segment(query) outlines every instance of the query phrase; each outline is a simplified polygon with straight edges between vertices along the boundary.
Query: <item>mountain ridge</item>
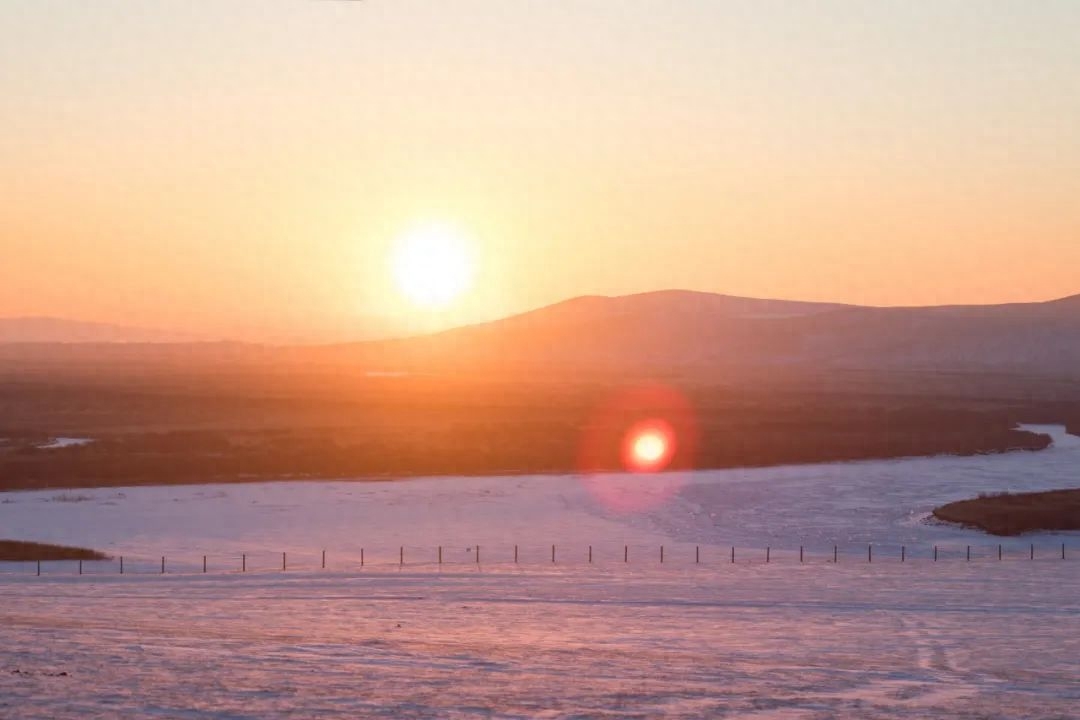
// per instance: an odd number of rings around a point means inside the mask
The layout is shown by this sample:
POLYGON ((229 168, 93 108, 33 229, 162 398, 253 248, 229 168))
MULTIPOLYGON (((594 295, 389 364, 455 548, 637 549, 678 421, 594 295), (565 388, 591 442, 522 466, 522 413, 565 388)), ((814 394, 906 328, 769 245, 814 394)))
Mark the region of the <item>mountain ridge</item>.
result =
MULTIPOLYGON (((505 324, 541 320, 545 322, 564 321, 572 318, 595 320, 597 316, 581 318, 585 313, 600 311, 606 316, 636 313, 687 314, 711 312, 720 316, 752 319, 800 317, 841 310, 902 314, 925 313, 971 315, 987 314, 1048 315, 1059 313, 1080 312, 1080 294, 1043 301, 982 304, 967 304, 880 306, 823 301, 810 301, 751 297, 684 289, 664 289, 621 295, 581 295, 492 320, 461 325, 424 335, 438 336, 505 324)), ((51 316, 0 316, 0 343, 173 343, 232 342, 249 344, 322 347, 406 341, 418 336, 401 337, 391 332, 379 337, 332 342, 261 342, 238 338, 207 336, 181 331, 51 316)))
POLYGON ((1080 295, 1034 303, 909 307, 881 307, 749 298, 688 291, 661 291, 624 296, 584 296, 494 321, 451 329, 430 336, 336 346, 343 353, 356 353, 364 362, 389 361, 407 365, 448 363, 460 367, 496 369, 510 365, 539 369, 576 368, 613 372, 706 371, 729 366, 956 370, 979 371, 988 369, 1080 377, 1080 295))
POLYGON ((582 296, 493 321, 458 327, 427 335, 332 344, 277 346, 255 344, 211 345, 188 342, 179 344, 106 342, 100 348, 66 337, 64 350, 46 343, 20 350, 18 344, 2 342, 4 321, 0 319, 0 342, 6 357, 125 359, 130 362, 188 355, 239 361, 334 367, 344 372, 446 372, 527 376, 579 374, 602 376, 686 375, 704 379, 723 376, 733 368, 760 373, 846 370, 1005 373, 1080 380, 1080 295, 1033 303, 907 307, 882 307, 753 298, 680 290, 669 290, 621 296, 582 296))

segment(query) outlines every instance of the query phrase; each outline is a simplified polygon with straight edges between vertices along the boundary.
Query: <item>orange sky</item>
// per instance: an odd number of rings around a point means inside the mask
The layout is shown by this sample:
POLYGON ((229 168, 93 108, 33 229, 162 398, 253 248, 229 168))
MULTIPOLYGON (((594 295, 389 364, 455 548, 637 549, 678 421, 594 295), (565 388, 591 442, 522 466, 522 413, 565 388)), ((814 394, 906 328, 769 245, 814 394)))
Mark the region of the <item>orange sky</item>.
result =
POLYGON ((676 287, 758 296, 887 304, 1038 300, 1080 291, 1080 3, 737 3, 418 1, 227 3, 7 0, 0 16, 0 316, 56 315, 255 339, 334 340, 385 330, 400 332, 494 317, 586 293, 615 294, 676 287), (418 311, 394 287, 388 265, 396 239, 426 221, 450 222, 472 238, 478 268, 472 291, 444 312, 418 311))

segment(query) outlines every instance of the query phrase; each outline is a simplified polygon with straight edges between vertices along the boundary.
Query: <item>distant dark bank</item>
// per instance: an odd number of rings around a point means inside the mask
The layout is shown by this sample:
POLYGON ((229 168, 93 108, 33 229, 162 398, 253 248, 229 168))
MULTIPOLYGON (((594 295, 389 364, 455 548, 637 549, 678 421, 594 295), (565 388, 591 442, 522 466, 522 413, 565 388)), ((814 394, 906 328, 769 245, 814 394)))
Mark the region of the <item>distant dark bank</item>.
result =
POLYGON ((949 503, 934 510, 933 514, 936 519, 979 529, 998 536, 1013 536, 1036 531, 1057 531, 1080 530, 1080 489, 1065 489, 1045 492, 985 495, 977 498, 949 503))
MULTIPOLYGON (((413 433, 399 428, 377 435, 328 430, 132 433, 100 439, 90 444, 45 449, 39 445, 12 445, 0 450, 0 490, 249 482, 276 480, 327 479, 388 479, 424 476, 550 474, 582 472, 577 428, 557 427, 544 423, 539 426, 487 427, 453 426, 413 433)), ((1053 443, 1050 436, 991 424, 950 428, 899 424, 889 427, 854 424, 850 418, 841 423, 781 424, 707 428, 692 457, 677 450, 670 470, 701 470, 788 465, 940 455, 970 455, 1043 450, 1053 443)), ((608 440, 590 461, 589 472, 623 471, 618 454, 619 428, 612 428, 608 440)))
POLYGON ((625 441, 640 424, 661 420, 671 427, 675 444, 668 470, 704 470, 941 455, 971 455, 1047 448, 1051 437, 1019 429, 1018 424, 1059 423, 1076 415, 1076 403, 1042 405, 1005 399, 981 400, 947 395, 945 390, 976 382, 978 394, 990 393, 982 377, 953 377, 944 387, 919 385, 918 396, 890 386, 834 378, 834 384, 809 382, 786 387, 678 382, 506 380, 451 376, 361 377, 349 375, 182 374, 159 377, 67 377, 62 381, 35 381, 22 375, 0 380, 0 490, 215 483, 328 478, 390 479, 418 476, 552 474, 622 470, 625 441))
POLYGON ((0 540, 0 562, 23 562, 44 561, 81 560, 93 561, 109 559, 106 555, 95 550, 66 546, 10 540, 0 540))

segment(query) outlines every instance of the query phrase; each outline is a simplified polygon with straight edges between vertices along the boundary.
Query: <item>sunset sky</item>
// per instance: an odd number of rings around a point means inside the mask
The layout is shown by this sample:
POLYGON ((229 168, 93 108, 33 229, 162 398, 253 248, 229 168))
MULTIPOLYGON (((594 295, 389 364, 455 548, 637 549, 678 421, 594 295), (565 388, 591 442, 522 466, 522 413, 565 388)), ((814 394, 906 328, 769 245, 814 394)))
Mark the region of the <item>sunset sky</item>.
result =
POLYGON ((332 341, 375 331, 405 332, 496 317, 582 294, 617 294, 676 287, 743 295, 892 305, 1041 300, 1080 292, 1080 3, 1070 0, 1031 2, 769 2, 516 0, 231 1, 3 0, 0 11, 0 316, 47 315, 139 325, 247 339, 332 341), (432 308, 413 302, 394 267, 403 239, 432 226, 448 228, 470 257, 469 286, 450 303, 432 308))

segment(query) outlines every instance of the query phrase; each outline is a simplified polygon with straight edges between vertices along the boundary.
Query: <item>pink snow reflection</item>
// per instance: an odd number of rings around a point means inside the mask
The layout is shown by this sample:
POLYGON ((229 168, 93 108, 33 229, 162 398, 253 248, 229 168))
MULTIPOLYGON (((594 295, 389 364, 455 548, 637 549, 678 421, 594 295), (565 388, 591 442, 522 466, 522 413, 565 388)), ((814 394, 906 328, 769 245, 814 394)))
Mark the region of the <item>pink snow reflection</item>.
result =
POLYGON ((642 474, 601 474, 585 476, 583 482, 595 501, 607 509, 622 513, 644 512, 661 505, 678 492, 685 482, 682 473, 664 473, 642 474))

